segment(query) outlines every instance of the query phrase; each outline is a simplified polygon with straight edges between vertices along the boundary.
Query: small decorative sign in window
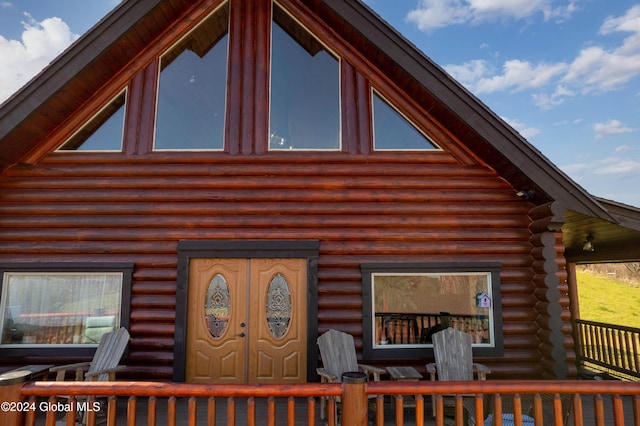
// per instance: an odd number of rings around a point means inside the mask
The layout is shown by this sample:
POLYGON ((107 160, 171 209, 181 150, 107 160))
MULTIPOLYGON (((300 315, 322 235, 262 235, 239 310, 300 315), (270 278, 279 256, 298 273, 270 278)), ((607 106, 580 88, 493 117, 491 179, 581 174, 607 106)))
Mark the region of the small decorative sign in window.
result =
POLYGON ((491 299, 489 295, 483 292, 476 294, 476 306, 480 308, 490 308, 491 306, 491 299))

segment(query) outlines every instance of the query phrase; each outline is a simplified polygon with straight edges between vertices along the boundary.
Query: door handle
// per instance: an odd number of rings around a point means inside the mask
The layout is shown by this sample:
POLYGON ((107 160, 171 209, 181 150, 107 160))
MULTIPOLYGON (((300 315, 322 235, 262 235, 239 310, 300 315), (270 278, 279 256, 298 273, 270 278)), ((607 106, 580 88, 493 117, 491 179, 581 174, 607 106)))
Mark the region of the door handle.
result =
POLYGON ((245 337, 245 333, 243 332, 241 332, 241 333, 236 336, 242 337, 245 337))

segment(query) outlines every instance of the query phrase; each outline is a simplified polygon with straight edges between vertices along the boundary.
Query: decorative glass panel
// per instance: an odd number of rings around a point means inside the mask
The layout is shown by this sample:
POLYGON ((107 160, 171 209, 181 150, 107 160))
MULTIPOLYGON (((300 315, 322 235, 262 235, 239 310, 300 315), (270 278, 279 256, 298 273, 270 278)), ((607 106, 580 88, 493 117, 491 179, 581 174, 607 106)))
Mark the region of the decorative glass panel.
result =
POLYGON ((162 57, 158 97, 155 143, 154 150, 224 150, 224 131, 226 100, 227 46, 228 6, 224 6, 205 20, 176 46, 162 57))
POLYGON ((60 151, 121 151, 123 135, 125 106, 125 94, 123 92, 104 108, 81 129, 59 148, 60 151))
POLYGON ((282 338, 288 330, 292 314, 292 304, 289 286, 286 280, 281 274, 277 274, 271 281, 268 288, 266 309, 267 321, 270 331, 275 338, 282 338))
POLYGON ((340 150, 340 105, 339 62, 324 46, 294 20, 278 7, 274 7, 274 22, 272 26, 271 105, 270 128, 270 150, 340 150))
POLYGON ((435 150, 439 149, 436 145, 411 124, 407 119, 374 92, 373 97, 374 133, 374 150, 435 150))
POLYGON ((215 338, 219 338, 223 336, 228 326, 230 315, 231 307, 229 289, 227 282, 221 274, 216 274, 209 284, 207 291, 205 305, 205 321, 211 335, 215 338))

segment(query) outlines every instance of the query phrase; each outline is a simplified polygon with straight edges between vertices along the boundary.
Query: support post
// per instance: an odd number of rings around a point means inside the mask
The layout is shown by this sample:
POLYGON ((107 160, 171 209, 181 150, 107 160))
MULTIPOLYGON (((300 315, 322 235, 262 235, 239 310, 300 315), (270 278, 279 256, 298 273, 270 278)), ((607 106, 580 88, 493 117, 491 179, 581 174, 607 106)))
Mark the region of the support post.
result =
POLYGON ((342 374, 343 393, 341 401, 341 425, 367 426, 367 419, 368 411, 367 396, 365 390, 367 379, 367 374, 359 372, 347 372, 342 374))
POLYGON ((2 406, 0 410, 0 425, 7 426, 19 426, 23 424, 25 408, 22 403, 23 399, 21 393, 21 386, 31 378, 31 372, 27 371, 14 371, 0 374, 0 403, 2 406))

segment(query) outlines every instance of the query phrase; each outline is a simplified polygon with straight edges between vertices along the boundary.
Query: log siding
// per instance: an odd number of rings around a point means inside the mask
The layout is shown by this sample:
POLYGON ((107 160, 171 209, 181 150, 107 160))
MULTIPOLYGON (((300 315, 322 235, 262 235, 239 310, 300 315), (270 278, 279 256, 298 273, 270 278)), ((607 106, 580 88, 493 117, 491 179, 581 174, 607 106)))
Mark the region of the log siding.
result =
MULTIPOLYGON (((547 290, 563 292, 560 268, 565 265, 558 231, 541 225, 555 213, 516 196, 515 181, 502 170, 506 164, 475 144, 476 134, 444 120, 446 106, 437 103, 395 66, 390 66, 383 52, 358 45, 365 40, 312 4, 293 0, 280 0, 281 6, 340 56, 343 152, 268 152, 268 70, 271 11, 264 1, 230 0, 229 71, 225 152, 152 152, 159 56, 223 2, 211 0, 169 13, 176 25, 162 25, 153 42, 138 47, 136 57, 120 67, 93 97, 84 96, 83 107, 65 117, 22 161, 4 170, 0 180, 0 259, 4 262, 134 262, 129 324, 132 337, 125 376, 143 379, 171 379, 173 366, 178 242, 188 240, 319 240, 317 301, 319 334, 333 327, 355 335, 358 354, 362 354, 362 279, 359 266, 364 263, 498 262, 503 266, 500 274, 505 357, 478 359, 492 369, 494 378, 535 378, 556 371, 563 358, 558 353, 558 330, 565 335, 565 347, 572 347, 569 329, 550 321, 558 308, 547 303, 566 304, 566 297, 547 296, 547 290), (128 87, 123 151, 119 153, 50 152, 123 87, 128 87), (415 153, 372 152, 371 88, 384 95, 444 150, 415 153), (547 275, 561 278, 549 284, 547 275)), ((42 363, 37 359, 12 359, 0 355, 0 365, 42 363)), ((402 361, 424 370, 425 359, 402 361)))
MULTIPOLYGON (((104 160, 102 154, 51 154, 38 165, 13 167, 0 182, 0 258, 9 262, 135 262, 132 287, 130 320, 132 340, 127 361, 129 375, 141 378, 171 378, 172 370, 175 312, 177 244, 180 240, 235 239, 239 240, 302 239, 320 240, 318 275, 318 333, 337 327, 354 335, 360 352, 362 341, 362 292, 360 264, 381 262, 501 262, 501 272, 505 358, 482 360, 500 377, 538 376, 537 302, 534 288, 528 214, 532 205, 516 197, 512 188, 487 167, 460 165, 446 154, 438 153, 410 157, 381 154, 377 163, 374 155, 311 154, 303 161, 300 155, 275 154, 236 157, 214 152, 198 156, 176 154, 170 163, 165 155, 104 160)), ((18 360, 0 359, 4 365, 18 360)), ((419 368, 425 361, 415 360, 419 368)))

